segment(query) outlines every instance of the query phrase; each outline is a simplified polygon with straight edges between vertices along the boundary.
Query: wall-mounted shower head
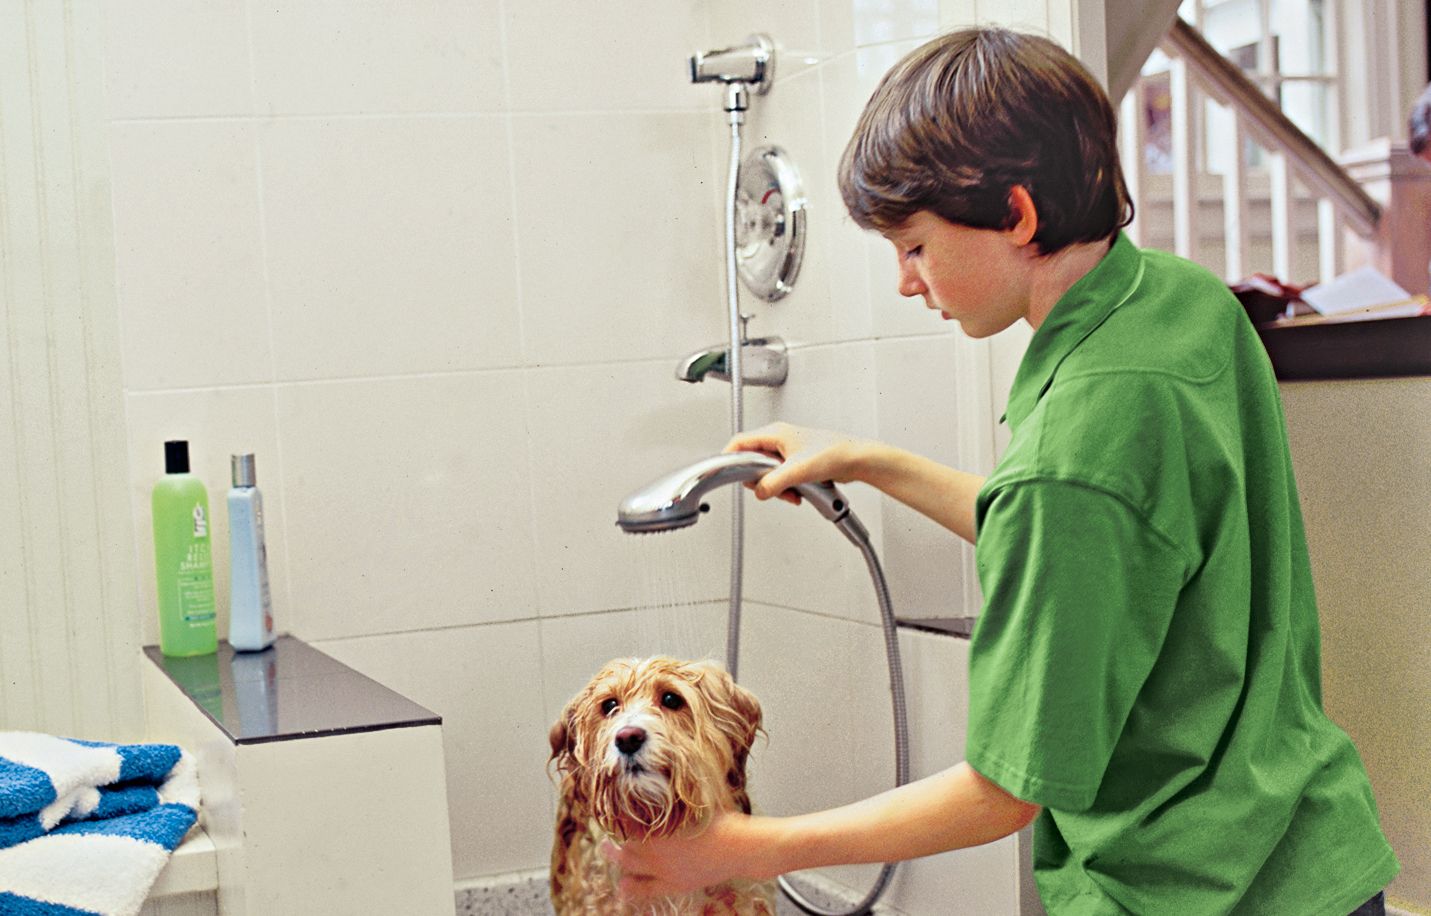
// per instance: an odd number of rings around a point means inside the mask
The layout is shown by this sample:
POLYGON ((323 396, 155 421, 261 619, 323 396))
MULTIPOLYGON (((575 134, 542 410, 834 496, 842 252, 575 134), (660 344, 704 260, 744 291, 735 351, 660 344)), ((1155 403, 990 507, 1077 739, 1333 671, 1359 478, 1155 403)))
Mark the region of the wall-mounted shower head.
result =
MULTIPOLYGON (((778 460, 757 452, 735 452, 713 456, 661 477, 625 498, 619 505, 617 525, 629 533, 646 533, 673 530, 694 524, 708 507, 701 501, 706 493, 723 485, 757 480, 781 464, 778 460)), ((868 546, 868 532, 852 513, 848 501, 837 487, 827 482, 802 484, 793 488, 858 546, 868 546)))
POLYGON ((744 83, 754 88, 759 95, 768 91, 773 80, 775 57, 775 45, 767 35, 757 34, 748 37, 745 44, 732 47, 696 53, 690 57, 690 72, 692 82, 744 83))

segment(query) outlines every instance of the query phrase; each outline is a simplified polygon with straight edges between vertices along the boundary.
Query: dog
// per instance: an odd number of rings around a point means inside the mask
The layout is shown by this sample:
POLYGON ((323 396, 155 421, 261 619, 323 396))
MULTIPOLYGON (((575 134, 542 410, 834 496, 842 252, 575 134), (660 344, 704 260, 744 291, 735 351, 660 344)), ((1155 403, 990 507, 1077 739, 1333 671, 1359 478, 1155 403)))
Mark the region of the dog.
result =
POLYGON ((715 811, 752 812, 746 785, 746 760, 763 721, 759 701, 712 661, 685 662, 666 657, 610 661, 567 705, 550 732, 551 758, 561 782, 550 873, 551 899, 557 916, 624 916, 660 912, 706 916, 774 916, 774 882, 735 881, 643 906, 622 902, 617 895, 618 873, 599 851, 603 842, 666 835, 704 823, 715 811))

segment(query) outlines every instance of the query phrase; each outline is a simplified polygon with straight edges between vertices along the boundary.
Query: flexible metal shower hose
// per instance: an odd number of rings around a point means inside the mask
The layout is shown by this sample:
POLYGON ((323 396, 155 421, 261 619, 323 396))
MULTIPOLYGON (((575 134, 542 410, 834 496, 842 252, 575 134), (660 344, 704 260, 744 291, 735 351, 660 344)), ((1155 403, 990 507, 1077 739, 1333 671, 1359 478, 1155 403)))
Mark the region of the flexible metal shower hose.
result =
MULTIPOLYGON (((895 739, 896 786, 907 784, 909 777, 909 760, 907 714, 900 655, 898 645, 898 631, 886 580, 874 549, 867 540, 859 540, 858 545, 865 559, 878 597, 886 652, 893 711, 895 739)), ((783 875, 778 880, 780 888, 798 909, 815 916, 862 916, 869 913, 891 880, 896 868, 896 863, 887 863, 882 868, 872 888, 854 908, 846 911, 823 909, 802 896, 783 875)))

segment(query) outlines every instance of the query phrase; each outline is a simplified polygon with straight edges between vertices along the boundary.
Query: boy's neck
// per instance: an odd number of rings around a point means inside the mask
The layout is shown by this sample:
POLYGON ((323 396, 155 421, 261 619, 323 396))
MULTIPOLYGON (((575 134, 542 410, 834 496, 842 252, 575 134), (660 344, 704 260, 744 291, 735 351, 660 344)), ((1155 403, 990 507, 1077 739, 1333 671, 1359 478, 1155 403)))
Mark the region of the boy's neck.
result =
POLYGON ((1030 284, 1029 305, 1026 320, 1033 329, 1038 329, 1056 304, 1073 285, 1095 267, 1112 248, 1112 240, 1101 240, 1096 242, 1071 245, 1052 255, 1036 258, 1030 284))

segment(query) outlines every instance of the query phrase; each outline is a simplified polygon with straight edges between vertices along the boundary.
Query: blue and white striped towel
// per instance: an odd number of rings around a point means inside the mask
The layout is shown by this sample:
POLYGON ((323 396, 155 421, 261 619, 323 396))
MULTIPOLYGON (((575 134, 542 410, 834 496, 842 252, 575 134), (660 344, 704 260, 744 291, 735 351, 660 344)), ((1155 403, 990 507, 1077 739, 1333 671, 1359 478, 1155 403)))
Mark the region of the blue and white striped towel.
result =
POLYGON ((74 740, 27 732, 0 732, 0 916, 130 916, 139 912, 157 876, 197 818, 199 790, 193 758, 175 746, 158 744, 126 745, 74 740))

